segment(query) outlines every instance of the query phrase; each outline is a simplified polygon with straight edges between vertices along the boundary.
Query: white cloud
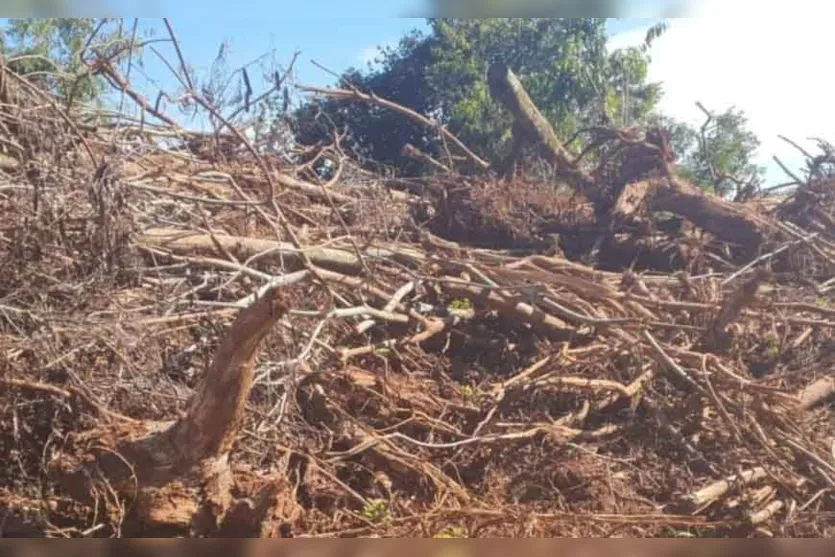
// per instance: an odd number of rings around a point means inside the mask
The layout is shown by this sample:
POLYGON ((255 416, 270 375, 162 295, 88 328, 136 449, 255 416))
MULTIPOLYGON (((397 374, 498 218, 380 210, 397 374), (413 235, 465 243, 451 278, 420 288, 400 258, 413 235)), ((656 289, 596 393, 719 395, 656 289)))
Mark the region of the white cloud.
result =
MULTIPOLYGON (((832 39, 831 23, 835 8, 827 3, 818 3, 810 16, 798 18, 769 13, 741 18, 725 17, 674 19, 665 34, 653 43, 649 80, 663 82, 664 94, 659 110, 669 115, 695 124, 703 123, 704 117, 694 103, 699 100, 712 111, 721 111, 732 105, 745 111, 752 129, 762 141, 759 162, 768 167, 768 182, 786 178, 770 158, 775 154, 791 168, 798 168, 804 161, 797 151, 776 136, 782 134, 810 148, 814 145, 805 138, 816 136, 835 141, 835 111, 832 106, 832 91, 835 86, 826 62, 832 39)), ((647 29, 637 29, 614 35, 611 41, 613 48, 640 43, 647 29)), ((792 13, 803 13, 793 7, 792 13)))
POLYGON ((379 52, 378 48, 375 44, 374 46, 367 47, 361 50, 358 56, 358 59, 360 63, 362 68, 365 68, 368 63, 373 63, 379 52))
POLYGON ((397 41, 391 40, 393 41, 387 41, 379 45, 375 45, 367 47, 361 50, 358 55, 358 60, 361 64, 360 68, 365 69, 369 63, 374 65, 375 59, 380 55, 380 47, 385 48, 397 46, 397 41))

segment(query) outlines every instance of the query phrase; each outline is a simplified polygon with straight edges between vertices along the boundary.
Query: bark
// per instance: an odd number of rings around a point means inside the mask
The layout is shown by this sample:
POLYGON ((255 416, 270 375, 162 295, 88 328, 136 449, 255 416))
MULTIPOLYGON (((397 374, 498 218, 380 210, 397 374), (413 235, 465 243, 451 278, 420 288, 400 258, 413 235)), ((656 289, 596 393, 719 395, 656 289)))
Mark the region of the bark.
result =
MULTIPOLYGON (((187 528, 200 532, 211 532, 220 527, 229 512, 240 513, 241 509, 232 496, 235 479, 229 466, 228 456, 240 428, 254 375, 254 364, 259 346, 274 325, 288 311, 278 290, 273 288, 254 304, 241 312, 222 341, 184 416, 173 423, 131 423, 98 432, 98 443, 104 449, 96 449, 94 463, 61 462, 58 477, 67 490, 80 501, 93 500, 108 487, 133 503, 135 513, 143 524, 187 528)), ((259 485, 254 496, 260 498, 276 495, 277 485, 259 485)))
MULTIPOLYGON (((173 229, 160 228, 147 230, 136 239, 139 244, 171 251, 173 253, 189 255, 204 254, 216 254, 218 245, 243 260, 265 252, 274 252, 272 259, 282 258, 287 262, 301 265, 302 261, 299 250, 290 243, 266 239, 242 237, 219 234, 212 235, 173 229)), ((348 248, 342 249, 336 248, 312 247, 303 250, 307 257, 314 265, 337 272, 357 275, 365 270, 355 250, 348 248)), ((384 248, 367 248, 361 254, 371 260, 383 257, 391 257, 405 265, 413 266, 422 262, 425 257, 419 252, 399 249, 395 252, 384 248)))

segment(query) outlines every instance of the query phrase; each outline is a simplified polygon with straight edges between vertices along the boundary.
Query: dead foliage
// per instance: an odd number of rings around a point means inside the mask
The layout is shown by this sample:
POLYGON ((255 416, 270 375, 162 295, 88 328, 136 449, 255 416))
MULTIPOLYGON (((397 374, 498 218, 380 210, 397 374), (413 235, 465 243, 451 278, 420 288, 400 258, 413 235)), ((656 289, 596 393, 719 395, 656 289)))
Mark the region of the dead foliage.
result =
MULTIPOLYGON (((532 536, 830 536, 835 534, 835 468, 828 375, 835 352, 833 179, 819 169, 779 203, 730 203, 700 192, 679 178, 651 134, 597 130, 599 155, 589 163, 549 140, 562 185, 449 170, 408 185, 370 175, 341 155, 338 135, 333 145, 302 151, 295 163, 260 151, 242 132, 226 126, 219 142, 176 126, 84 126, 54 99, 0 66, 0 205, 0 450, 0 526, 4 536, 93 537, 124 536, 402 536, 441 537, 532 536), (312 170, 323 151, 339 162, 334 176, 324 181, 312 170), (178 148, 159 139, 183 138, 178 148)), ((104 61, 110 80, 139 103, 128 82, 104 61)), ((191 90, 195 104, 218 117, 218 108, 191 90)))

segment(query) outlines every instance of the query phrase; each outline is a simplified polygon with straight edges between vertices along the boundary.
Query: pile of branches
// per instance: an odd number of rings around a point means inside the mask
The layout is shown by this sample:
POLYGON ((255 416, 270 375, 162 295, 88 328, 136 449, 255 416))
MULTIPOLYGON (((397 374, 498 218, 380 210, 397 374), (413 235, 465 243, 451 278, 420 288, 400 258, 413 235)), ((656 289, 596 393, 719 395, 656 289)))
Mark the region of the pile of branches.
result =
MULTIPOLYGON (((491 69, 491 91, 515 116, 517 140, 535 144, 554 168, 560 184, 534 183, 487 164, 443 129, 465 173, 438 162, 439 173, 411 182, 369 175, 343 154, 338 134, 331 145, 298 150, 293 162, 264 152, 193 87, 187 95, 222 125, 211 135, 188 131, 153 107, 104 59, 92 67, 162 124, 86 126, 57 100, 0 64, 0 366, 1 528, 6 536, 91 537, 126 536, 829 536, 835 534, 835 459, 829 402, 835 387, 827 372, 833 366, 835 221, 831 151, 809 158, 810 170, 777 204, 759 198, 735 204, 704 193, 680 178, 659 131, 595 129, 589 152, 573 154, 561 144, 507 68, 491 69), (315 171, 323 157, 335 162, 336 172, 325 180, 315 171)), ((438 128, 422 116, 360 91, 316 91, 380 104, 438 128)))

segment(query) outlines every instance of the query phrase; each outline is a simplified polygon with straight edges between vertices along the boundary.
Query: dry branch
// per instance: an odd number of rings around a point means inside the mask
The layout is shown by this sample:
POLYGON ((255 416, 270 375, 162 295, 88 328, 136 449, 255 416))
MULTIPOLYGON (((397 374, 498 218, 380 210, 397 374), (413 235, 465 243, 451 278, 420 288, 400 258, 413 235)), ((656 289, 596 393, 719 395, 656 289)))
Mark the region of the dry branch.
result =
POLYGON ((297 86, 300 90, 340 99, 355 99, 374 104, 400 113, 430 129, 438 131, 445 139, 453 144, 479 168, 485 170, 489 168, 490 164, 480 158, 468 148, 455 136, 438 123, 406 107, 372 94, 366 94, 355 90, 327 89, 305 86, 297 86))
POLYGON ((759 467, 752 469, 743 471, 739 474, 731 476, 713 483, 687 496, 686 500, 695 508, 700 508, 716 501, 722 497, 730 490, 734 487, 753 483, 761 480, 769 476, 764 468, 759 467))

